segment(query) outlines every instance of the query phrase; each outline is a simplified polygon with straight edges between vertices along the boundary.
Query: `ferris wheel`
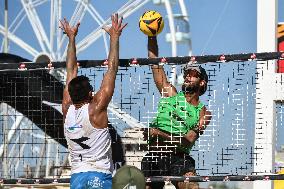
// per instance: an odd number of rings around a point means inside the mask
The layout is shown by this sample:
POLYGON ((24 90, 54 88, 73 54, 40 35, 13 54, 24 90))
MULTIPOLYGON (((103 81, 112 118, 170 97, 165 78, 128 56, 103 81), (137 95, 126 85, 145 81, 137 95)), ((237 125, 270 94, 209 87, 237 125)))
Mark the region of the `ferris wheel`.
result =
MULTIPOLYGON (((101 5, 89 0, 17 0, 10 4, 5 0, 5 12, 4 17, 6 17, 4 24, 0 24, 0 35, 3 40, 1 41, 1 52, 8 52, 14 54, 21 53, 29 56, 33 62, 56 61, 63 61, 66 59, 67 45, 67 37, 63 34, 59 27, 59 21, 63 16, 68 15, 71 25, 74 25, 84 19, 88 19, 94 23, 95 27, 88 31, 80 31, 84 37, 77 41, 77 54, 83 53, 94 44, 102 42, 106 56, 109 50, 108 44, 109 38, 102 29, 103 26, 111 23, 109 16, 112 12, 116 12, 121 16, 127 18, 147 4, 152 3, 161 7, 166 13, 165 17, 168 22, 168 33, 164 32, 164 40, 171 44, 171 56, 178 56, 179 44, 187 46, 187 55, 191 55, 191 41, 189 27, 189 18, 184 0, 137 0, 119 1, 118 9, 107 13, 105 17, 105 10, 101 10, 101 5), (10 17, 9 9, 13 6, 18 7, 17 12, 14 17, 10 17), (24 36, 22 32, 24 26, 29 36, 24 36), (65 9, 68 2, 68 10, 65 9), (9 17, 9 26, 7 21, 9 17)), ((48 143, 48 147, 45 152, 45 148, 39 144, 37 148, 33 149, 40 157, 40 162, 36 168, 35 175, 39 175, 40 166, 44 158, 43 154, 48 153, 56 153, 51 146, 57 142, 46 138, 39 133, 21 132, 17 137, 16 141, 24 138, 28 138, 31 135, 48 143)), ((9 124, 5 126, 8 131, 5 144, 0 145, 0 157, 4 156, 7 149, 8 144, 12 142, 13 135, 17 135, 17 129, 21 124, 28 125, 29 120, 23 118, 23 116, 18 112, 21 116, 15 119, 10 119, 9 124)), ((110 104, 109 110, 132 127, 143 127, 137 120, 121 110, 115 104, 110 104)), ((11 161, 3 161, 4 176, 9 173, 9 169, 10 165, 15 164, 14 169, 19 169, 19 159, 15 162, 11 161)), ((11 112, 15 112, 14 108, 0 103, 0 112, 7 115, 11 112)), ((53 72, 53 75, 60 75, 61 82, 65 81, 65 70, 57 70, 53 72)), ((51 175, 48 168, 51 161, 50 159, 46 159, 46 171, 45 176, 51 175)), ((23 155, 28 145, 21 145, 21 149, 18 155, 23 155)), ((13 146, 11 152, 5 156, 16 154, 16 147, 13 146)), ((57 154, 55 160, 57 166, 59 155, 57 154)), ((176 74, 174 66, 172 74, 176 74)), ((99 3, 106 3, 104 0, 99 3)), ((177 78, 173 75, 172 78, 177 78)))
MULTIPOLYGON (((69 15, 65 12, 73 13, 70 16, 70 24, 74 25, 84 19, 88 19, 94 23, 94 28, 90 31, 81 31, 83 38, 77 42, 77 55, 88 49, 92 44, 97 43, 99 39, 103 38, 104 48, 107 55, 108 53, 108 38, 105 33, 101 28, 105 25, 110 24, 110 20, 109 16, 111 12, 108 13, 108 17, 104 17, 101 13, 107 12, 107 10, 99 10, 101 7, 95 4, 107 4, 105 0, 99 3, 89 0, 17 0, 10 4, 6 3, 5 12, 9 18, 9 23, 0 24, 0 32, 3 37, 1 47, 1 51, 8 51, 13 53, 13 48, 19 48, 33 58, 33 62, 40 61, 43 55, 53 61, 58 61, 65 60, 66 56, 67 47, 66 43, 67 39, 60 29, 58 21, 64 16, 69 15), (29 35, 34 36, 34 40, 30 40, 29 37, 21 35, 24 25, 29 35), (12 10, 17 13, 14 17, 10 17, 9 9, 13 9, 17 3, 18 10, 12 10), (6 39, 10 42, 5 46, 6 39)), ((117 13, 125 18, 127 18, 145 5, 151 3, 164 7, 166 13, 166 17, 168 21, 169 31, 164 36, 166 41, 171 43, 172 56, 177 56, 178 52, 178 47, 180 43, 187 44, 188 48, 188 54, 191 54, 191 43, 189 31, 189 20, 187 11, 184 0, 130 0, 125 2, 121 2, 121 5, 116 5, 119 9, 111 11, 117 13)))

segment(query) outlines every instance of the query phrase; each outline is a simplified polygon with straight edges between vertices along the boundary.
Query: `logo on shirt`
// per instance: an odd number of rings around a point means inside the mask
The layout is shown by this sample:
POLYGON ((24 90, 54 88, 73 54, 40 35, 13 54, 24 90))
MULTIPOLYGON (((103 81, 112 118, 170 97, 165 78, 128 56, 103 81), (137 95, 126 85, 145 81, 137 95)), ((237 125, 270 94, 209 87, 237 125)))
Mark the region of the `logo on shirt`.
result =
POLYGON ((82 128, 82 125, 76 125, 76 124, 72 126, 68 126, 67 129, 69 132, 75 131, 76 130, 82 128))
POLYGON ((86 144, 82 143, 85 141, 89 140, 91 138, 85 137, 81 136, 83 137, 75 139, 69 139, 71 140, 79 145, 84 149, 90 149, 91 147, 86 144))

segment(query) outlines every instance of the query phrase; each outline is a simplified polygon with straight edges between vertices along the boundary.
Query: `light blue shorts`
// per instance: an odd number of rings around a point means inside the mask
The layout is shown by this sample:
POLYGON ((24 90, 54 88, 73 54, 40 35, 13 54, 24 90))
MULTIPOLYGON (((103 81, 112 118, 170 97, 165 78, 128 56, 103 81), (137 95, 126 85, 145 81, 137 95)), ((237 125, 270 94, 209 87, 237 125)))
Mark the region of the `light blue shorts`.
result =
POLYGON ((71 175, 70 184, 70 188, 73 189, 111 189, 112 187, 112 175, 110 174, 102 173, 94 171, 90 172, 75 173, 71 175))

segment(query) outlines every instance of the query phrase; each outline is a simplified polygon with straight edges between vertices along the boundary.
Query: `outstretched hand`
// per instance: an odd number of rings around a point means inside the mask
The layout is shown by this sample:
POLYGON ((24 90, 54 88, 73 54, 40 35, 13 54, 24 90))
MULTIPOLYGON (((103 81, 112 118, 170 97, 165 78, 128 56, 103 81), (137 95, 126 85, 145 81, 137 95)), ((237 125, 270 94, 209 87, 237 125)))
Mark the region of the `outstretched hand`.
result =
POLYGON ((69 38, 71 37, 75 37, 77 35, 79 26, 80 25, 79 21, 76 25, 77 26, 72 27, 70 26, 68 21, 67 21, 65 17, 63 20, 60 20, 60 25, 59 27, 63 30, 63 34, 64 32, 69 38))
POLYGON ((128 23, 122 24, 123 17, 122 17, 118 19, 118 15, 117 13, 111 16, 112 23, 112 26, 110 27, 106 27, 104 26, 103 28, 109 35, 114 37, 118 37, 120 36, 122 31, 125 27, 127 24, 128 23))

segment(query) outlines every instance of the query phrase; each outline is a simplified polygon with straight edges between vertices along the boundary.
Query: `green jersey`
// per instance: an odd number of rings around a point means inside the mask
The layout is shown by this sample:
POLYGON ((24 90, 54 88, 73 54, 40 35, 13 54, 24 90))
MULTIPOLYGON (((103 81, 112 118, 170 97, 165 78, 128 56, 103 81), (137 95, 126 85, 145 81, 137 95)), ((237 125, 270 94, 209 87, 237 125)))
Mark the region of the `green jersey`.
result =
MULTIPOLYGON (((156 118, 150 123, 150 127, 159 129, 170 133, 177 136, 182 136, 187 134, 189 130, 190 130, 197 126, 199 122, 200 112, 204 105, 200 103, 196 106, 188 103, 183 92, 179 92, 177 95, 165 98, 161 98, 158 107, 158 113, 156 118)), ((181 150, 184 151, 189 152, 191 148, 187 148, 183 146, 180 146, 181 150)))

